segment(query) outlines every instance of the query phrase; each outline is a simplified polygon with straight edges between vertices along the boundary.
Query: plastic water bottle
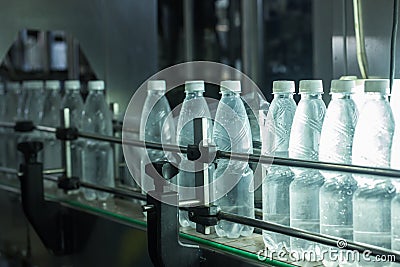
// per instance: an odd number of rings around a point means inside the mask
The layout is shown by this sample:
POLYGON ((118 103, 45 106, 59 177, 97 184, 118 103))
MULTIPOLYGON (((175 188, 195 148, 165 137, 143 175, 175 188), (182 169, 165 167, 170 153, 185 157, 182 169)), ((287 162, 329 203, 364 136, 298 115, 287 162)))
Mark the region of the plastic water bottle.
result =
POLYGON ((43 113, 44 96, 43 92, 44 86, 43 82, 34 80, 35 81, 24 81, 22 86, 24 91, 25 97, 24 101, 25 99, 23 114, 24 119, 31 120, 35 124, 39 124, 41 121, 43 113))
MULTIPOLYGON (((75 127, 79 130, 82 130, 82 120, 83 104, 83 100, 80 93, 80 81, 76 80, 69 80, 64 82, 65 94, 61 102, 61 109, 68 108, 70 109, 70 123, 71 127, 75 127)), ((72 176, 80 178, 82 177, 82 147, 85 140, 78 139, 71 142, 71 152, 72 176)))
MULTIPOLYGON (((365 87, 366 101, 361 111, 355 131, 352 154, 352 164, 357 165, 386 168, 390 167, 390 162, 392 141, 394 130, 394 121, 390 106, 387 97, 388 89, 389 85, 388 80, 365 80, 365 87)), ((353 217, 354 241, 370 244, 389 249, 391 248, 391 202, 395 194, 395 189, 390 180, 386 178, 362 175, 354 175, 359 187, 355 193, 353 199, 353 217)))
MULTIPOLYGON (((56 127, 60 126, 60 109, 61 107, 60 82, 55 80, 50 81, 45 81, 45 97, 42 120, 42 125, 52 127, 56 127)), ((61 159, 61 142, 57 139, 53 133, 43 133, 44 141, 44 146, 43 150, 44 154, 44 169, 50 169, 61 168, 62 164, 61 159)), ((46 185, 54 185, 54 183, 49 183, 46 185)))
MULTIPOLYGON (((141 116, 140 129, 139 136, 141 140, 151 142, 173 144, 175 143, 175 128, 172 116, 171 115, 171 110, 167 98, 165 97, 166 89, 166 84, 164 80, 153 80, 148 82, 147 87, 147 95, 141 116)), ((141 160, 141 182, 142 192, 145 193, 150 190, 154 190, 154 184, 152 179, 145 174, 145 165, 151 162, 161 161, 166 160, 166 155, 162 150, 147 149, 141 160)))
MULTIPOLYGON (((352 98, 352 94, 356 83, 352 80, 333 80, 331 83, 331 91, 332 99, 327 109, 322 129, 320 142, 319 157, 320 161, 335 163, 351 164, 352 160, 352 149, 354 133, 358 117, 356 105, 352 98)), ((353 195, 357 187, 357 183, 351 174, 321 171, 326 180, 320 191, 320 233, 349 240, 353 240, 353 205, 352 201, 353 195)))
MULTIPOLYGON (((395 79, 393 85, 391 93, 390 101, 390 105, 393 113, 393 117, 395 122, 395 129, 392 146, 391 153, 391 168, 400 170, 400 79, 395 79)), ((393 183, 396 188, 397 195, 393 199, 391 205, 391 246, 392 250, 400 251, 400 193, 400 182, 395 179, 394 178, 393 183)))
MULTIPOLYGON (((295 90, 295 85, 293 81, 273 81, 273 90, 274 98, 271 104, 266 120, 266 132, 261 134, 263 141, 262 153, 269 156, 288 157, 289 139, 294 116, 296 109, 296 104, 293 99, 293 94, 295 90)), ((263 181, 262 191, 263 193, 263 220, 287 226, 291 225, 290 224, 289 191, 289 187, 294 178, 294 174, 289 167, 281 166, 270 166, 265 174, 267 175, 263 181)), ((280 246, 288 248, 290 240, 288 236, 267 231, 263 231, 263 239, 266 247, 270 249, 276 249, 280 246)))
MULTIPOLYGON (((5 120, 8 122, 14 122, 22 118, 22 104, 23 106, 22 100, 23 100, 22 96, 21 87, 18 82, 6 82, 6 88, 7 92, 5 97, 7 105, 6 106, 6 111, 5 120)), ((17 136, 13 129, 6 129, 7 134, 6 149, 5 147, 7 155, 6 159, 5 166, 12 169, 17 169, 17 152, 16 154, 17 148, 17 136)), ((8 179, 16 176, 14 175, 7 175, 8 179)))
MULTIPOLYGON (((240 97, 241 87, 239 81, 223 81, 220 88, 222 96, 217 109, 213 133, 213 139, 218 150, 245 153, 252 153, 252 139, 250 126, 244 105, 240 97)), ((217 159, 217 167, 214 173, 215 189, 216 193, 221 192, 227 192, 224 196, 217 200, 216 204, 224 211, 248 217, 254 218, 254 207, 253 172, 250 168, 247 162, 229 160, 227 159, 217 159), (237 184, 232 184, 233 188, 227 183, 231 181, 237 184)), ((243 225, 221 220, 215 227, 217 235, 221 237, 238 238, 240 235, 245 236, 251 235, 254 229, 249 227, 245 228, 243 225)))
MULTIPOLYGON (((290 136, 289 147, 289 157, 292 158, 317 161, 318 159, 320 136, 326 108, 321 96, 323 92, 322 80, 301 80, 299 87, 299 92, 302 97, 298 105, 293 122, 290 136)), ((291 227, 299 228, 305 230, 318 233, 320 232, 319 203, 319 191, 324 182, 324 178, 317 170, 309 169, 291 168, 295 174, 295 178, 290 187, 290 223, 291 227)), ((296 250, 304 250, 308 251, 316 248, 318 244, 297 238, 290 238, 291 249, 296 250)))
MULTIPOLYGON (((177 141, 180 146, 186 146, 194 144, 194 118, 201 118, 205 117, 210 118, 210 113, 205 98, 202 96, 205 90, 204 81, 187 81, 185 84, 185 99, 184 99, 178 120, 177 129, 177 141)), ((195 198, 195 162, 187 160, 187 156, 183 155, 179 167, 180 171, 177 177, 178 191, 180 200, 187 200, 195 198), (193 188, 189 195, 183 195, 179 187, 186 187, 189 192, 189 188, 193 188)), ((188 212, 180 210, 179 219, 181 226, 186 227, 188 226, 195 227, 195 223, 191 222, 188 217, 188 212)), ((212 128, 208 128, 208 136, 211 140, 212 128)), ((211 175, 212 170, 209 170, 209 174, 211 175)))
MULTIPOLYGON (((249 121, 252 135, 253 153, 259 155, 262 149, 261 137, 261 133, 260 122, 263 120, 264 116, 268 114, 269 107, 269 103, 265 100, 261 94, 255 90, 251 90, 245 94, 242 93, 241 97, 243 101, 249 121)), ((249 162, 249 165, 253 172, 255 184, 257 186, 261 184, 263 178, 262 169, 261 165, 255 162, 249 162)), ((262 193, 261 186, 257 187, 259 188, 255 188, 255 203, 262 204, 262 193)))
MULTIPOLYGON (((22 85, 23 89, 24 104, 23 107, 23 119, 26 120, 32 121, 35 125, 39 125, 41 121, 43 112, 44 97, 43 88, 43 82, 41 81, 31 80, 33 81, 24 81, 22 85)), ((43 141, 41 132, 37 131, 32 131, 34 132, 18 134, 18 143, 22 142, 31 141, 43 141)), ((18 160, 18 165, 24 162, 23 154, 17 150, 18 160)), ((43 163, 43 151, 38 153, 38 161, 43 163)))
MULTIPOLYGON (((391 93, 390 98, 390 105, 392 110, 393 116, 395 123, 396 126, 400 125, 400 79, 394 79, 391 93)), ((398 166, 400 165, 400 161, 399 160, 395 160, 395 161, 392 160, 393 163, 398 166)), ((395 153, 394 156, 399 155, 400 157, 399 153, 396 153, 392 148, 392 153, 395 153)), ((393 145, 395 145, 395 143, 393 140, 393 145)), ((397 131, 397 126, 396 129, 397 131)))
MULTIPOLYGON (((109 142, 87 139, 84 145, 82 156, 82 180, 91 183, 109 187, 114 187, 114 167, 112 146, 109 142)), ((89 81, 88 86, 89 90, 89 94, 84 107, 82 118, 82 130, 86 132, 99 134, 109 136, 113 135, 112 117, 104 96, 104 81, 89 81)), ((85 199, 89 200, 89 201, 97 199, 105 202, 111 194, 88 189, 84 189, 83 191, 85 199)))

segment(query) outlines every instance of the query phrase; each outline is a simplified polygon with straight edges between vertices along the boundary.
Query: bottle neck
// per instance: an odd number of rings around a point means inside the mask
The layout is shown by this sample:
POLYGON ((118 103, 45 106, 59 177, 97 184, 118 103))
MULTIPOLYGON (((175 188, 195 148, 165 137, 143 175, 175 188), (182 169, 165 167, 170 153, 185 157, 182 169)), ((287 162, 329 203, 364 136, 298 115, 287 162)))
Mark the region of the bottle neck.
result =
POLYGON ((320 93, 301 93, 301 99, 307 99, 311 100, 314 99, 322 99, 322 94, 320 93))
POLYGON ((366 91, 365 96, 368 100, 387 100, 387 95, 385 94, 383 94, 379 92, 367 92, 366 91))
POLYGON ((104 94, 104 90, 90 90, 89 93, 90 95, 103 96, 104 94))
POLYGON ((165 91, 163 90, 148 90, 148 95, 152 95, 161 96, 165 94, 165 91))
POLYGON ((274 99, 288 99, 293 97, 293 93, 274 93, 274 99))
POLYGON ((337 99, 352 99, 353 97, 353 95, 349 93, 331 93, 331 96, 332 100, 337 99))
POLYGON ((203 91, 193 91, 195 92, 189 91, 191 92, 186 91, 185 90, 186 98, 190 98, 203 97, 203 91))
POLYGON ((71 95, 76 95, 80 94, 80 90, 66 90, 66 94, 71 95))
POLYGON ((38 89, 30 89, 26 91, 28 95, 42 94, 43 92, 42 90, 38 89))
POLYGON ((228 90, 224 91, 221 92, 223 98, 224 97, 238 97, 241 95, 237 92, 235 92, 228 90))

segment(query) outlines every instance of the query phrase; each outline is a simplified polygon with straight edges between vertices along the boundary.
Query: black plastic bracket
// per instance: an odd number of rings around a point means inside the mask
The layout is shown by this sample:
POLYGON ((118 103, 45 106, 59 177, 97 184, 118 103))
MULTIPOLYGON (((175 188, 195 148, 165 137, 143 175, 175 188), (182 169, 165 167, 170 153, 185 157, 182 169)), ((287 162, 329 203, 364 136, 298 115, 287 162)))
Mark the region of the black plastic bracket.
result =
POLYGON ((71 177, 69 178, 65 176, 62 176, 58 181, 58 188, 63 189, 65 193, 66 192, 73 190, 76 190, 80 188, 80 181, 78 177, 71 177))
POLYGON ((148 192, 147 197, 147 221, 148 251, 154 266, 158 267, 181 266, 185 267, 194 266, 199 266, 202 260, 201 255, 201 251, 198 246, 192 245, 185 245, 181 243, 179 239, 178 200, 178 193, 165 188, 161 179, 157 178, 155 174, 161 175, 166 179, 172 179, 178 172, 177 168, 170 163, 166 162, 157 162, 146 165, 146 173, 154 178, 156 190, 148 192), (160 183, 156 181, 161 180, 160 183))
POLYGON ((32 121, 18 121, 15 123, 14 130, 14 131, 19 132, 30 132, 34 130, 35 128, 35 126, 32 121))
POLYGON ((189 214, 189 219, 197 224, 204 226, 213 226, 217 224, 219 220, 218 217, 219 208, 215 205, 210 206, 189 207, 189 211, 188 216, 189 214))
POLYGON ((25 162, 20 167, 20 171, 23 173, 20 177, 22 206, 24 213, 46 248, 56 255, 67 255, 75 252, 75 228, 74 217, 70 214, 66 208, 55 202, 47 201, 44 199, 43 180, 43 167, 42 163, 37 162, 37 154, 43 147, 42 142, 24 142, 18 144, 18 150, 24 154, 25 162))
POLYGON ((201 157, 201 153, 198 145, 188 145, 187 148, 187 156, 188 160, 194 161, 199 159, 201 157))
POLYGON ((66 141, 70 141, 75 140, 79 137, 79 133, 77 128, 72 127, 70 128, 65 128, 59 127, 57 128, 56 129, 56 138, 60 140, 66 141))

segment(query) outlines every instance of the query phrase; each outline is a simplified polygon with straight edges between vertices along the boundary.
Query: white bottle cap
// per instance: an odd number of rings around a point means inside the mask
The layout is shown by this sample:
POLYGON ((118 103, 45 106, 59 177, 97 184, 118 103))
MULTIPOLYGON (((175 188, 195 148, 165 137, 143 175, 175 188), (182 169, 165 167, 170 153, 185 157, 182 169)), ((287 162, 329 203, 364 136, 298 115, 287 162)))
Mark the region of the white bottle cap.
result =
POLYGON ((32 80, 30 81, 24 81, 22 85, 24 89, 31 89, 38 90, 43 89, 43 81, 36 80, 32 80))
POLYGON ((355 81, 353 80, 332 80, 331 83, 331 87, 330 89, 331 93, 354 93, 355 85, 355 81))
POLYGON ((97 80, 95 81, 89 81, 88 86, 89 90, 104 90, 105 86, 104 83, 105 82, 101 80, 97 80))
POLYGON ((20 83, 18 82, 7 82, 6 85, 7 90, 11 90, 15 91, 20 89, 20 83))
POLYGON ((294 93, 295 91, 295 85, 294 81, 284 80, 280 80, 278 81, 274 81, 273 84, 273 93, 294 93))
POLYGON ((166 84, 165 80, 150 80, 149 82, 148 80, 147 89, 150 90, 161 91, 165 91, 166 89, 166 84))
POLYGON ((65 80, 64 86, 66 90, 80 90, 80 81, 78 80, 67 80, 66 82, 65 80))
POLYGON ((340 80, 357 80, 357 76, 342 76, 341 75, 340 80))
POLYGON ((299 84, 299 93, 323 93, 323 87, 322 80, 301 80, 299 84))
POLYGON ((204 86, 204 81, 198 80, 196 81, 186 81, 185 84, 185 92, 203 92, 205 91, 204 86))
POLYGON ((388 94, 389 92, 389 80, 385 79, 367 79, 369 80, 365 80, 364 88, 365 92, 374 92, 384 94, 388 94))
POLYGON ((225 80, 227 81, 222 81, 220 84, 220 90, 221 92, 226 91, 230 91, 238 93, 242 92, 241 91, 241 85, 240 81, 234 80, 225 80))
POLYGON ((55 90, 59 90, 60 88, 60 81, 56 80, 47 80, 45 83, 45 87, 46 89, 55 90))

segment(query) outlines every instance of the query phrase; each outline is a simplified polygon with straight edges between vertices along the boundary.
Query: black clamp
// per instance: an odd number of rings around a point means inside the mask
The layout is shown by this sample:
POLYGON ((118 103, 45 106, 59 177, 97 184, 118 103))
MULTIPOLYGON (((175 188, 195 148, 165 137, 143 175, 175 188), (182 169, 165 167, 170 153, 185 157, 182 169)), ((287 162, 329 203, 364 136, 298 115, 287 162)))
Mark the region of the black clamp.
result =
POLYGON ((199 159, 201 157, 201 153, 199 147, 200 146, 194 145, 188 145, 187 148, 187 156, 188 160, 194 161, 199 159))
POLYGON ((60 140, 66 141, 70 141, 78 139, 79 135, 79 133, 78 129, 73 127, 67 128, 58 127, 57 129, 56 127, 56 138, 60 140))
POLYGON ((215 158, 216 158, 217 150, 215 145, 205 145, 207 146, 201 145, 188 145, 187 148, 187 156, 188 160, 193 161, 194 161, 198 160, 199 162, 206 163, 210 163, 214 162, 215 158))
POLYGON ((19 132, 30 132, 34 130, 36 128, 32 121, 18 121, 15 123, 14 130, 14 131, 19 132))
POLYGON ((189 220, 196 223, 196 231, 205 234, 211 234, 207 231, 207 227, 217 225, 217 224, 219 220, 218 216, 219 210, 220 210, 218 206, 213 205, 211 206, 207 206, 189 207, 188 216, 189 214, 189 220))
POLYGON ((58 188, 63 189, 65 193, 66 192, 79 189, 80 185, 80 181, 78 177, 71 177, 69 178, 65 176, 62 176, 58 181, 58 188))

